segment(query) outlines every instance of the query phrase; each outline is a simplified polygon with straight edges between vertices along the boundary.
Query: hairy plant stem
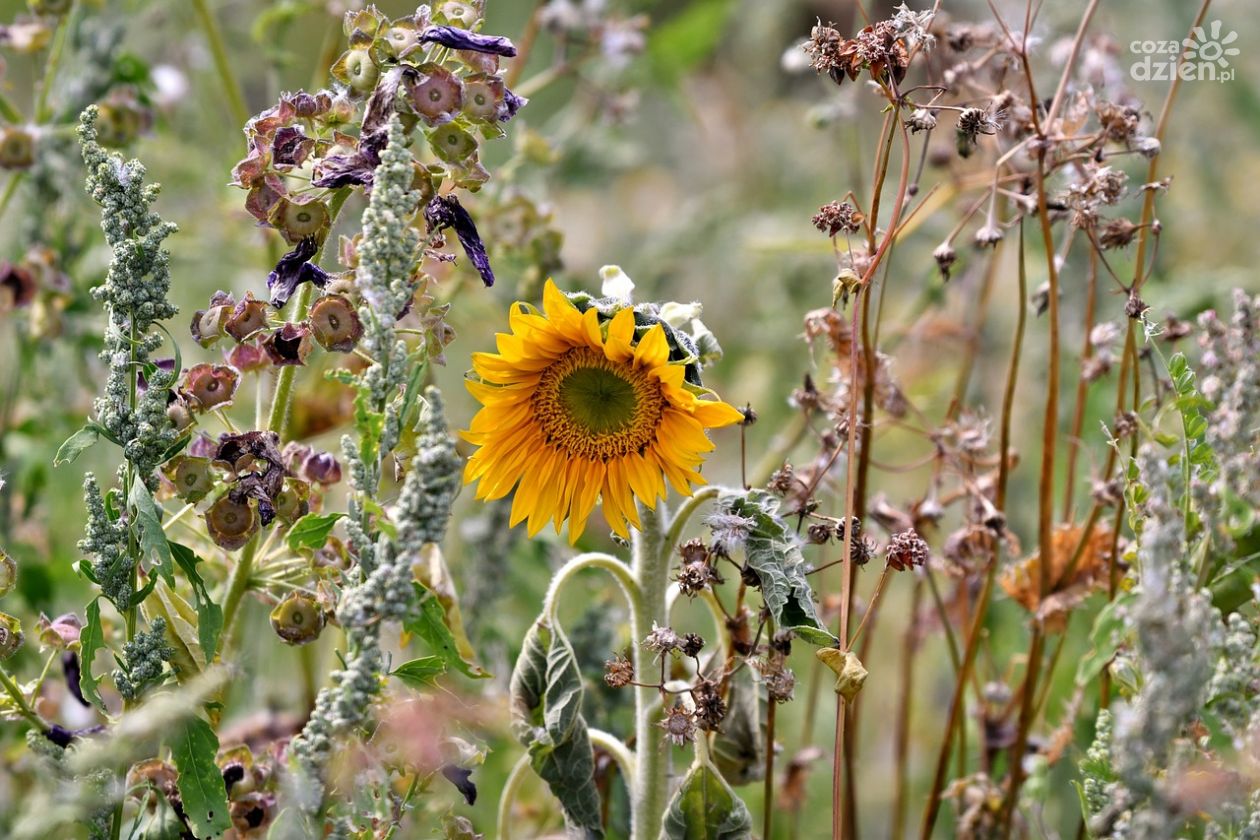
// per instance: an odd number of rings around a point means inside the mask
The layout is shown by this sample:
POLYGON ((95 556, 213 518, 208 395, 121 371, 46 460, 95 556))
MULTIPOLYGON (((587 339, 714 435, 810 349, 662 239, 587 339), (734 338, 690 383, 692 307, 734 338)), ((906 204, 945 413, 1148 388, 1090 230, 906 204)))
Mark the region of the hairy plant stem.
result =
POLYGON ((900 668, 901 679, 898 697, 894 741, 894 771, 895 783, 892 809, 890 837, 902 839, 905 835, 906 808, 909 786, 909 759, 910 725, 912 706, 914 661, 918 646, 916 619, 922 597, 923 583, 921 579, 916 578, 911 594, 909 617, 903 632, 900 668))
POLYGON ((233 120, 239 125, 244 125, 250 117, 240 86, 235 76, 219 27, 208 5, 208 0, 192 0, 193 7, 210 49, 217 73, 229 106, 233 120))
MULTIPOLYGON (((668 623, 666 595, 669 583, 669 562, 672 545, 665 540, 664 503, 660 502, 656 511, 640 505, 641 528, 632 532, 632 570, 639 589, 640 598, 632 607, 630 624, 635 674, 650 674, 653 665, 651 652, 638 643, 650 633, 654 623, 665 627, 668 623)), ((656 840, 660 830, 668 796, 668 747, 656 723, 661 703, 661 690, 653 686, 636 686, 635 691, 635 738, 636 756, 635 779, 632 789, 632 840, 656 840)), ((685 518, 684 511, 680 510, 675 525, 685 518)))

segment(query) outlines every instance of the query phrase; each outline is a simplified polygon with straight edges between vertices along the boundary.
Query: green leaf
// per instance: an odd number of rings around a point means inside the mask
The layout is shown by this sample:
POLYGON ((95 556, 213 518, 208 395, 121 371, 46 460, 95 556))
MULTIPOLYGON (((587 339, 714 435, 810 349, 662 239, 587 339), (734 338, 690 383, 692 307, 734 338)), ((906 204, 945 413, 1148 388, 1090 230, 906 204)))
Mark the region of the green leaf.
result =
POLYGON ((660 836, 661 840, 745 840, 752 837, 751 815, 743 802, 714 769, 705 764, 696 764, 690 771, 670 802, 664 820, 660 836))
POLYGON ((471 678, 479 679, 492 676, 479 666, 465 659, 460 653, 457 641, 446 623, 444 608, 435 594, 419 583, 413 582, 417 602, 404 624, 405 630, 423 639, 446 665, 471 678))
POLYGON ((217 649, 218 640, 223 626, 223 615, 222 608, 212 600, 204 581, 197 570, 198 563, 203 562, 192 550, 178 543, 170 542, 169 547, 173 557, 191 583, 195 598, 195 606, 198 617, 198 639, 207 664, 213 660, 217 649))
POLYGON ((80 669, 79 688, 84 697, 104 711, 105 707, 98 690, 99 682, 92 672, 92 666, 96 653, 104 647, 104 638, 101 624, 99 598, 96 598, 88 605, 85 612, 86 620, 80 634, 80 669))
POLYGON ((391 672, 391 676, 395 676, 408 685, 418 689, 436 686, 436 678, 446 672, 446 663, 440 656, 427 656, 414 659, 402 664, 391 672))
POLYGON ((719 507, 727 513, 743 517, 751 522, 748 536, 744 543, 745 556, 748 564, 757 574, 761 582, 761 593, 778 626, 796 632, 804 641, 823 646, 835 645, 836 641, 818 617, 805 570, 806 566, 799 543, 790 527, 779 516, 779 501, 766 490, 755 489, 747 491, 726 491, 719 498, 719 507))
POLYGON ((766 738, 763 726, 762 694, 749 667, 743 667, 731 674, 727 713, 714 739, 711 750, 714 764, 729 783, 739 786, 764 779, 766 738))
POLYGON ((197 838, 217 837, 231 827, 231 823, 222 773, 215 761, 219 741, 214 731, 206 721, 194 716, 177 725, 168 742, 174 763, 179 773, 178 786, 184 808, 197 838))
POLYGON ((603 836, 599 793, 594 781, 594 760, 586 722, 581 713, 583 687, 574 652, 562 632, 540 618, 531 628, 525 639, 511 678, 510 693, 513 733, 527 749, 533 769, 547 784, 562 806, 570 837, 599 838, 603 836))
POLYGON ((1130 592, 1103 606, 1097 615, 1090 636, 1092 649, 1078 663, 1074 684, 1082 688, 1090 684, 1102 671, 1114 657, 1122 644, 1125 636, 1125 624, 1122 612, 1135 598, 1130 592))
POLYGON ((72 436, 62 443, 54 457, 53 463, 54 467, 73 462, 85 451, 96 443, 100 436, 99 427, 90 422, 76 432, 72 436))
POLYGON ((292 525, 287 536, 287 543, 290 550, 296 553, 305 549, 316 550, 324 546, 337 521, 346 515, 342 513, 334 513, 320 514, 310 513, 301 517, 292 525))
POLYGON ((152 561, 156 569, 169 586, 174 586, 172 554, 161 521, 161 514, 152 496, 142 480, 133 481, 129 496, 129 503, 135 510, 139 532, 141 557, 152 561))

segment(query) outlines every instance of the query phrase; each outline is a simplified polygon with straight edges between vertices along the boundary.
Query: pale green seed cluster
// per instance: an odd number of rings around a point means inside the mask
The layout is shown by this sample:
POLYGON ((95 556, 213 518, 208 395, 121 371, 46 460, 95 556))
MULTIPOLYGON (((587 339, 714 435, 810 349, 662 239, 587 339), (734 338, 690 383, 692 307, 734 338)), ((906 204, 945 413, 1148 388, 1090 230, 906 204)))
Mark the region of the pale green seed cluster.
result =
POLYGON ((78 550, 95 558, 93 564, 93 574, 104 595, 117 605, 126 608, 135 592, 130 572, 132 564, 129 548, 129 531, 125 522, 112 519, 106 509, 103 496, 93 474, 87 473, 83 483, 86 509, 86 529, 84 538, 78 542, 78 550))
POLYGON ((119 693, 127 700, 137 700, 147 687, 160 680, 165 672, 165 667, 173 655, 173 650, 165 638, 166 624, 164 618, 158 617, 151 622, 150 630, 137 633, 135 637, 123 646, 123 668, 114 670, 112 676, 119 693))
MULTIPOLYGON (((353 501, 349 532, 352 543, 359 547, 359 568, 364 577, 360 583, 343 591, 336 616, 347 637, 346 668, 333 673, 330 686, 321 691, 310 719, 290 747, 306 780, 320 780, 338 737, 362 727, 369 719, 371 705, 381 687, 383 666, 380 638, 382 622, 405 620, 413 605, 412 564, 421 545, 442 539, 459 484, 459 462, 444 419, 440 391, 431 387, 426 393, 427 404, 422 414, 418 451, 405 478, 393 521, 400 536, 397 544, 383 533, 373 543, 356 521, 353 501)), ((312 812, 320 803, 308 799, 303 805, 312 812)))
POLYGON ((425 403, 420 415, 420 431, 417 441, 417 453, 399 499, 397 517, 400 523, 399 535, 400 545, 405 553, 418 552, 425 543, 439 543, 444 538, 453 502, 460 489, 462 464, 444 418, 444 408, 441 393, 435 386, 425 391, 425 403))
POLYGON ((124 454, 147 483, 178 435, 166 415, 166 393, 176 374, 148 368, 148 391, 137 394, 137 375, 148 364, 162 337, 152 329, 160 321, 174 316, 178 310, 166 299, 170 288, 169 254, 161 244, 177 228, 150 209, 159 192, 159 185, 144 183, 145 169, 138 160, 124 161, 119 155, 106 152, 96 140, 97 108, 91 107, 84 112, 79 129, 88 192, 102 209, 101 226, 113 254, 105 281, 93 290, 93 296, 103 304, 108 318, 101 355, 108 367, 106 387, 95 405, 98 422, 123 446, 124 454))
POLYGON ((405 379, 407 350, 393 331, 397 318, 405 309, 416 289, 415 271, 419 247, 419 235, 411 225, 419 200, 419 193, 411 189, 415 176, 414 162, 406 146, 405 133, 396 115, 388 126, 388 141, 375 172, 369 204, 362 217, 363 237, 358 249, 359 261, 355 281, 365 301, 359 312, 366 329, 360 346, 374 361, 363 374, 362 383, 368 388, 374 404, 381 406, 388 404, 405 379))

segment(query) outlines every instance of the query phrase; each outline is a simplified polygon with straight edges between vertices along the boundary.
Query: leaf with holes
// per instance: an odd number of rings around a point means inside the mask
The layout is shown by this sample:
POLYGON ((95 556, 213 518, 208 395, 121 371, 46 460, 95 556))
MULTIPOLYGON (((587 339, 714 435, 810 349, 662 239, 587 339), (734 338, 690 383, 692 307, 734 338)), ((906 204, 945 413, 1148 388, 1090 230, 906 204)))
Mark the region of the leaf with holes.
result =
POLYGON ((194 716, 177 725, 167 742, 172 754, 173 761, 179 773, 178 786, 184 810, 188 817, 196 837, 201 838, 217 837, 229 829, 231 824, 223 776, 215 760, 220 743, 214 731, 206 721, 194 716))

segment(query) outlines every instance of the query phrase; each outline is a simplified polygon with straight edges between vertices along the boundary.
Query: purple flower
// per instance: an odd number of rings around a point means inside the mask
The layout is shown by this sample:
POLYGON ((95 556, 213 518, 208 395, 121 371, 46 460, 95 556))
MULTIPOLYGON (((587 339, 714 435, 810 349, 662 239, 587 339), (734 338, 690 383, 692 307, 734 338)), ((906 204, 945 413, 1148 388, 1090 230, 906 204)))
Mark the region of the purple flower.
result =
POLYGON ((322 288, 330 277, 327 273, 309 260, 317 253, 318 246, 314 238, 308 237, 299 241, 293 250, 283 256, 269 275, 267 281, 271 296, 271 305, 276 308, 282 308, 300 283, 311 282, 322 288))
POLYGON ((81 667, 77 653, 73 651, 65 651, 62 655, 62 664, 63 672, 69 693, 85 708, 90 707, 90 703, 84 698, 80 686, 81 667))
POLYGON ((434 197, 425 208, 425 218, 429 231, 441 230, 449 227, 454 229, 466 254, 479 273, 486 287, 492 286, 495 280, 485 247, 471 217, 454 195, 440 195, 434 197))
POLYGON ((527 98, 519 96, 509 89, 505 89, 504 94, 504 108, 499 120, 505 122, 513 118, 519 110, 527 104, 529 100, 527 98))
POLYGON ((314 148, 315 142, 312 138, 308 138, 299 126, 283 126, 276 131, 272 144, 272 154, 273 164, 278 168, 300 166, 314 148))
POLYGON ((440 25, 430 25, 421 33, 420 42, 433 42, 452 49, 490 53, 506 57, 514 57, 518 54, 516 48, 508 38, 500 36, 488 36, 453 27, 440 25))

